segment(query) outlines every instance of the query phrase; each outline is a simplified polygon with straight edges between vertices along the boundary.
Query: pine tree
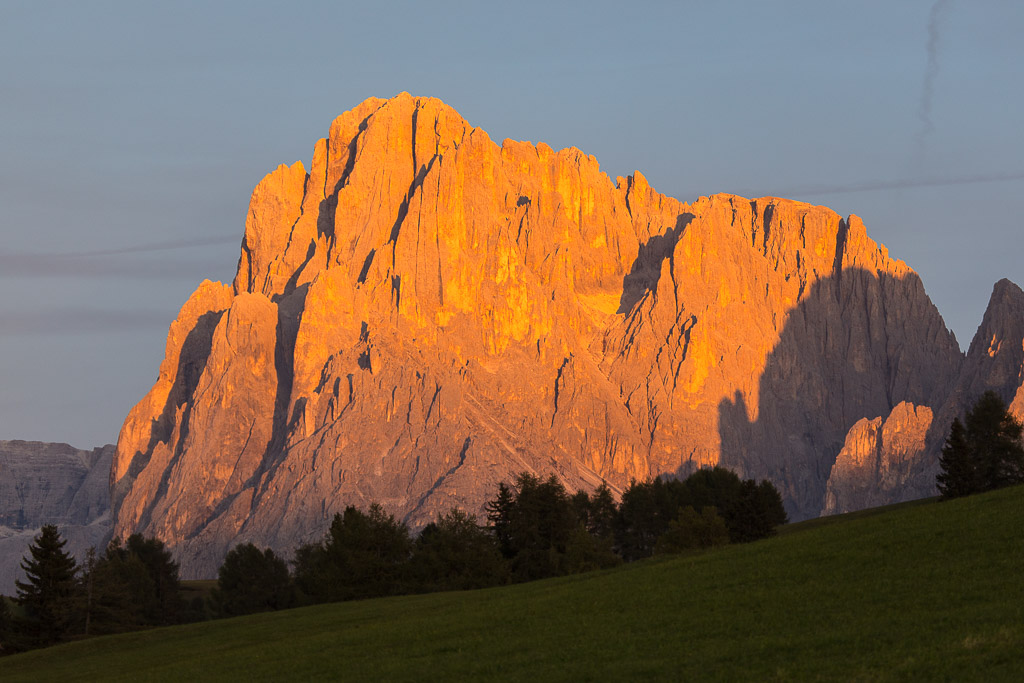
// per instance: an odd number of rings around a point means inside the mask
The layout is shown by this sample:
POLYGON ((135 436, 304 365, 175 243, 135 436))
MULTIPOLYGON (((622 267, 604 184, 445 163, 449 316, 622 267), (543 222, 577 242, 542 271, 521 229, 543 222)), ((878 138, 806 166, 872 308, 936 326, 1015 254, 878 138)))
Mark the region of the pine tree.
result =
POLYGON ((473 516, 457 508, 452 509, 425 527, 415 542, 411 563, 411 571, 417 590, 423 591, 456 590, 480 588, 504 583, 507 579, 508 569, 504 558, 498 549, 495 538, 486 529, 479 526, 473 516))
POLYGON ((211 596, 211 603, 217 613, 224 616, 240 615, 288 608, 293 604, 294 594, 286 562, 269 549, 262 551, 250 542, 236 546, 228 553, 218 572, 218 583, 211 596))
POLYGON ((26 613, 25 629, 30 640, 35 644, 43 646, 58 642, 69 635, 76 622, 77 612, 76 605, 79 589, 76 561, 63 549, 67 542, 61 538, 56 526, 46 524, 29 548, 30 557, 26 556, 20 565, 26 576, 26 582, 16 581, 18 595, 17 600, 26 613))
POLYGON ((495 499, 486 503, 485 508, 490 530, 493 533, 499 549, 505 558, 511 558, 515 553, 512 543, 510 526, 512 511, 515 504, 515 497, 510 488, 502 481, 498 488, 498 493, 495 499))
POLYGON ((959 418, 954 418, 940 458, 940 466, 941 470, 937 477, 937 484, 942 498, 947 499, 965 496, 980 490, 980 482, 977 474, 972 452, 968 444, 964 427, 959 418))
POLYGON ((366 513, 352 506, 347 507, 342 514, 336 514, 323 542, 302 545, 296 550, 295 567, 295 584, 305 597, 315 602, 327 602, 393 595, 409 592, 408 561, 412 551, 412 543, 407 526, 385 512, 379 504, 373 503, 366 513))
POLYGON ((1024 449, 1021 439, 1024 428, 1009 411, 1004 401, 994 391, 986 391, 966 414, 964 422, 954 418, 940 460, 941 473, 937 476, 937 484, 943 499, 963 496, 1024 482, 1024 449))

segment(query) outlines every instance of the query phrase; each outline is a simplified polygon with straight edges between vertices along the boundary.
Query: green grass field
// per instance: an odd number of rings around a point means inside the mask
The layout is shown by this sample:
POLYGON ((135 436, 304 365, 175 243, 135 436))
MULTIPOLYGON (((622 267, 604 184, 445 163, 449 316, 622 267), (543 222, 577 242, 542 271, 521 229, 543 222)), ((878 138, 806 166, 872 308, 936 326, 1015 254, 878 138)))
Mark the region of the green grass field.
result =
POLYGON ((608 571, 482 591, 425 595, 329 605, 88 640, 0 659, 0 680, 312 680, 694 680, 1024 680, 1024 486, 948 503, 927 502, 798 525, 770 540, 669 559, 652 560, 608 571))

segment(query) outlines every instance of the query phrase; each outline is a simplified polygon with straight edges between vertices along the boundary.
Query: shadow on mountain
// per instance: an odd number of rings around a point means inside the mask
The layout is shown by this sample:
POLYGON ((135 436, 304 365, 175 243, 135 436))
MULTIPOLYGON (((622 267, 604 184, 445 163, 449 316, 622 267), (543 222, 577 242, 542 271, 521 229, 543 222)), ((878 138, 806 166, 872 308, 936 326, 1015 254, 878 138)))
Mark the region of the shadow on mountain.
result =
POLYGON ((788 314, 778 342, 768 357, 758 385, 757 406, 748 406, 746 397, 738 391, 718 404, 720 463, 748 478, 772 479, 782 494, 792 521, 819 516, 832 466, 850 428, 860 419, 886 416, 901 400, 937 407, 951 388, 959 367, 960 351, 926 294, 916 273, 901 278, 850 267, 818 280, 788 314))
POLYGON ((671 258, 675 245, 683 231, 694 218, 694 214, 686 212, 678 216, 675 226, 664 233, 653 236, 639 248, 638 254, 631 267, 630 272, 623 277, 622 292, 617 314, 628 313, 633 307, 647 292, 656 290, 664 261, 671 258))
MULTIPOLYGON (((126 476, 112 486, 111 507, 116 513, 127 486, 147 465, 158 443, 170 441, 174 432, 175 424, 179 423, 178 440, 170 463, 165 469, 160 485, 161 492, 167 488, 167 480, 173 466, 181 455, 188 432, 192 406, 191 400, 206 366, 212 347, 213 334, 221 318, 226 311, 210 311, 200 316, 185 338, 180 351, 174 382, 169 392, 163 409, 159 417, 151 421, 150 439, 145 451, 136 451, 129 465, 126 476)), ((157 498, 153 498, 140 519, 148 519, 157 498)))

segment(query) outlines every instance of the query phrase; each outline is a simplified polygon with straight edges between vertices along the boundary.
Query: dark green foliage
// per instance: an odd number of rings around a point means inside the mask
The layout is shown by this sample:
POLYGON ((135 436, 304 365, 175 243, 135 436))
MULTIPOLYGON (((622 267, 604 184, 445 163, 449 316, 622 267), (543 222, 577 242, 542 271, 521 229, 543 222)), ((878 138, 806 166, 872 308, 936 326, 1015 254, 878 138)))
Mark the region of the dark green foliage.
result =
POLYGON ((11 654, 19 649, 14 644, 15 632, 14 619, 6 596, 0 595, 0 656, 11 654))
POLYGON ((525 581, 612 566, 621 560, 614 554, 611 527, 615 507, 609 490, 603 485, 592 496, 579 492, 570 497, 563 486, 554 475, 543 481, 527 472, 518 475, 513 487, 501 484, 496 498, 487 504, 488 519, 499 548, 508 561, 512 581, 525 581))
POLYGON ((473 589, 501 584, 507 580, 507 567, 493 536, 484 529, 478 526, 474 517, 456 507, 423 529, 415 543, 411 561, 411 574, 417 590, 426 592, 435 591, 473 589))
POLYGON ((515 493, 502 481, 498 486, 498 492, 495 499, 486 503, 485 508, 488 521, 500 551, 504 557, 508 558, 514 555, 515 551, 512 545, 511 526, 512 511, 515 504, 515 493))
POLYGON ((940 458, 941 471, 937 478, 938 487, 943 499, 955 498, 1024 482, 1024 448, 1021 443, 1022 426, 1007 409, 1005 402, 993 391, 986 391, 966 414, 964 423, 954 419, 940 458))
POLYGON ((212 606, 216 613, 223 616, 231 616, 289 608, 294 604, 294 596, 286 562, 269 549, 262 551, 250 542, 235 547, 228 554, 218 572, 218 583, 211 597, 212 606))
POLYGON ((774 535, 776 528, 788 521, 780 495, 773 485, 767 480, 757 483, 753 480, 744 480, 737 491, 735 497, 727 511, 726 523, 729 530, 729 538, 731 542, 749 542, 774 535))
POLYGON ((154 625, 166 625, 178 623, 184 607, 180 595, 180 584, 177 565, 161 541, 154 538, 146 538, 139 534, 134 534, 127 540, 126 551, 130 557, 137 558, 144 568, 149 581, 147 591, 136 594, 136 598, 143 603, 142 611, 147 623, 154 625))
POLYGON ((87 567, 85 582, 88 589, 86 601, 91 634, 110 633, 180 623, 186 607, 181 597, 177 566, 161 541, 134 533, 124 545, 118 538, 109 544, 103 556, 87 567))
MULTIPOLYGON (((648 482, 633 482, 623 494, 616 527, 616 542, 623 559, 630 561, 651 555, 662 537, 678 519, 681 510, 690 505, 698 513, 707 507, 714 507, 725 522, 731 542, 746 542, 773 535, 776 527, 787 521, 780 494, 769 481, 742 480, 730 470, 720 467, 698 469, 684 481, 655 479, 648 482)), ((669 548, 677 545, 677 541, 666 541, 669 548)))
POLYGON ((981 483, 962 421, 957 417, 953 421, 940 458, 940 472, 937 476, 937 484, 942 500, 965 496, 981 490, 981 483))
POLYGON ((706 506, 698 513, 693 506, 688 505, 679 511, 677 518, 670 523, 668 530, 659 537, 654 551, 659 554, 677 553, 693 549, 700 549, 727 544, 730 539, 729 530, 714 506, 706 506))
POLYGON ((325 602, 383 596, 409 592, 408 562, 413 546, 407 527, 385 512, 379 504, 373 503, 365 514, 351 505, 341 514, 336 514, 325 538, 322 542, 300 546, 296 552, 295 565, 295 579, 297 587, 310 599, 317 602, 325 602))
POLYGON ((74 608, 80 593, 76 561, 63 550, 66 543, 54 525, 45 525, 28 550, 30 554, 20 564, 26 575, 26 582, 16 581, 18 595, 17 600, 25 613, 25 619, 19 628, 27 643, 36 646, 44 646, 63 640, 72 635, 77 625, 79 611, 74 608))
POLYGON ((610 542, 614 539, 615 524, 618 510, 610 489, 604 481, 589 497, 582 490, 573 496, 574 506, 582 506, 583 514, 580 518, 589 533, 596 539, 606 540, 610 542))
POLYGON ((653 552, 658 538, 667 531, 671 522, 676 518, 680 504, 680 491, 679 482, 666 482, 659 478, 646 482, 633 481, 622 495, 616 527, 616 543, 620 554, 624 560, 628 562, 650 556, 653 552))
POLYGON ((516 479, 516 502, 510 522, 510 537, 514 552, 510 560, 512 575, 517 580, 525 581, 565 573, 560 561, 566 551, 577 525, 577 521, 564 488, 553 475, 548 479, 543 481, 524 472, 516 479))
POLYGON ((589 496, 582 490, 572 496, 571 501, 578 520, 577 527, 572 536, 566 551, 565 568, 568 573, 576 573, 615 566, 621 563, 621 558, 615 553, 615 523, 618 510, 609 488, 603 483, 589 496))
POLYGON ((719 466, 695 470, 683 483, 685 502, 694 506, 698 510, 708 505, 712 505, 723 511, 727 520, 729 515, 726 511, 732 508, 739 497, 743 482, 737 474, 726 468, 719 466))
POLYGON ((91 588, 87 604, 90 628, 89 634, 106 634, 138 629, 148 625, 144 613, 144 607, 153 591, 146 568, 139 558, 128 552, 119 539, 115 539, 108 546, 103 556, 91 567, 87 567, 86 582, 91 588))
POLYGON ((500 547, 509 563, 513 581, 526 581, 566 573, 563 559, 579 523, 568 495, 559 481, 553 476, 544 481, 526 472, 517 477, 513 492, 502 485, 499 489, 499 497, 488 506, 490 520, 500 547))

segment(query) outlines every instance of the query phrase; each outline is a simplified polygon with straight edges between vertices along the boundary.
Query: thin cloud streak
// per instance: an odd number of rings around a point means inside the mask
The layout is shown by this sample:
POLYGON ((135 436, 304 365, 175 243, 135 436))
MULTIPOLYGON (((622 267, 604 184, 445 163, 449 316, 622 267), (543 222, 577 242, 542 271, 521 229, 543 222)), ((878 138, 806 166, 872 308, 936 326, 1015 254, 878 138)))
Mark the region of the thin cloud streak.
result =
POLYGON ((767 193, 747 191, 741 194, 749 196, 775 196, 780 197, 825 195, 905 189, 965 185, 1024 180, 1024 171, 954 177, 937 177, 911 178, 882 181, 877 181, 840 185, 810 185, 794 187, 767 193))
POLYGON ((164 251, 230 244, 240 244, 241 240, 237 234, 227 234, 202 238, 164 241, 110 249, 63 253, 59 256, 80 256, 85 257, 160 252, 164 251))
POLYGON ((101 278, 139 280, 176 280, 201 278, 220 271, 226 264, 211 262, 210 258, 202 259, 166 258, 122 259, 116 256, 89 256, 69 254, 53 255, 0 250, 0 278, 101 278))
POLYGON ((53 310, 0 312, 0 337, 14 337, 89 334, 156 330, 168 328, 171 319, 167 313, 147 309, 131 310, 116 310, 71 308, 53 310))
POLYGON ((218 267, 208 259, 179 257, 169 259, 164 257, 158 259, 116 258, 120 256, 133 256, 240 243, 238 234, 222 234, 200 238, 159 241, 108 249, 53 253, 49 254, 0 250, 0 277, 15 277, 114 278, 148 280, 193 279, 204 276, 218 267))

